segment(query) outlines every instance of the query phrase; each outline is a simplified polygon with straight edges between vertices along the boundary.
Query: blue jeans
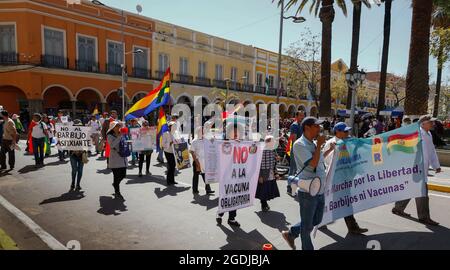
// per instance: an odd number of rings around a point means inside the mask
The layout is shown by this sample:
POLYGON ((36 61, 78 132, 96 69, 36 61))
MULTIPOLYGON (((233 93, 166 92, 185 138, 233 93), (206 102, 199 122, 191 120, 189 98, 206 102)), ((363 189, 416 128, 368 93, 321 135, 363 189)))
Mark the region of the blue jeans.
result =
POLYGON ((313 197, 308 193, 298 191, 298 196, 300 208, 300 213, 301 221, 297 224, 291 227, 289 232, 292 237, 296 238, 300 235, 301 236, 302 248, 304 250, 314 250, 310 235, 314 227, 315 226, 320 224, 322 220, 324 210, 324 206, 325 202, 323 194, 313 197))
POLYGON ((75 178, 77 181, 77 186, 79 186, 81 181, 83 170, 84 165, 82 161, 82 158, 77 156, 71 155, 70 157, 70 161, 72 169, 72 186, 75 186, 75 178))
POLYGON ((43 165, 44 155, 44 150, 45 138, 32 138, 32 142, 33 152, 35 160, 35 164, 38 165, 43 165))

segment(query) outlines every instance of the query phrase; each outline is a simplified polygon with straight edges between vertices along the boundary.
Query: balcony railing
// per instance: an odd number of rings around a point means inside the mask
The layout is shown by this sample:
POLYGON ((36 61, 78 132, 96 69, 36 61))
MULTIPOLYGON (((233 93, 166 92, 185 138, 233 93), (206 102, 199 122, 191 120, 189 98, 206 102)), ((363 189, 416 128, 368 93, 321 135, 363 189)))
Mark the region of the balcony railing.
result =
POLYGON ((232 81, 231 80, 229 89, 237 91, 241 91, 241 84, 238 82, 232 81))
POLYGON ((207 87, 211 86, 211 80, 209 78, 201 77, 196 77, 195 82, 198 85, 203 86, 207 86, 207 87))
POLYGON ((254 88, 255 87, 251 84, 243 84, 242 87, 242 91, 249 92, 253 92, 254 88))
POLYGON ((41 58, 42 65, 46 67, 57 68, 67 68, 68 64, 68 59, 62 56, 46 55, 42 55, 41 58))
POLYGON ((146 69, 140 68, 135 68, 137 67, 133 68, 132 76, 138 78, 146 79, 150 79, 150 77, 151 71, 146 69))
POLYGON ((255 92, 258 93, 264 94, 266 90, 267 89, 263 86, 259 85, 258 87, 258 84, 255 88, 255 92))
POLYGON ((88 72, 99 72, 99 65, 97 62, 82 60, 77 60, 76 63, 76 69, 77 71, 88 72))
POLYGON ((121 64, 106 64, 106 71, 108 74, 115 75, 122 75, 122 68, 121 64))
POLYGON ((193 76, 189 75, 179 74, 177 74, 177 80, 179 83, 192 84, 193 84, 193 76))
POLYGON ((0 55, 0 64, 16 64, 18 63, 18 59, 19 57, 17 53, 13 52, 1 52, 0 55))
POLYGON ((269 87, 269 92, 266 94, 271 95, 277 95, 277 89, 272 87, 270 89, 269 87))
MULTIPOLYGON (((158 80, 162 80, 163 76, 164 78, 165 71, 155 71, 155 77, 154 79, 158 80)), ((170 74, 171 80, 173 79, 173 73, 170 74)))
POLYGON ((222 80, 213 80, 213 86, 219 88, 225 89, 227 88, 226 81, 222 80))

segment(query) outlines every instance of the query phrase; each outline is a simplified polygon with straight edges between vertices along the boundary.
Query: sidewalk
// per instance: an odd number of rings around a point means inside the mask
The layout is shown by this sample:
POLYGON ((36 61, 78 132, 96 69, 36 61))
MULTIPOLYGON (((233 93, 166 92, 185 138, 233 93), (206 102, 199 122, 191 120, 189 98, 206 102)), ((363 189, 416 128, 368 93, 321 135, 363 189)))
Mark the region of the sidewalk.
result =
POLYGON ((438 174, 431 170, 429 172, 430 175, 434 175, 428 177, 428 184, 429 190, 434 190, 434 191, 450 193, 450 167, 442 167, 442 172, 438 174))

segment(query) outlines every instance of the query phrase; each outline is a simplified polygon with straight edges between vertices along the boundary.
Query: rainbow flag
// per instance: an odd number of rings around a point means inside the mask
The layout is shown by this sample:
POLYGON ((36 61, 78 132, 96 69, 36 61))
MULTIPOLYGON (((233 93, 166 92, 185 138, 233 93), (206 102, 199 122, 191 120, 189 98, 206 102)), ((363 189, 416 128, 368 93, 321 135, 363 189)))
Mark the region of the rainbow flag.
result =
POLYGON ((92 113, 93 116, 95 116, 99 114, 98 106, 97 104, 93 112, 92 113))
POLYGON ((419 142, 419 132, 417 131, 411 134, 395 134, 388 137, 388 142, 387 147, 388 153, 390 153, 394 151, 400 151, 406 153, 415 153, 416 151, 415 147, 416 147, 419 142))
POLYGON ((160 152, 161 150, 162 138, 162 134, 163 136, 164 132, 169 131, 169 128, 167 124, 165 113, 163 107, 160 107, 159 115, 158 119, 157 130, 157 134, 156 141, 157 151, 160 152))
POLYGON ((137 102, 129 109, 125 115, 126 121, 136 118, 142 117, 150 113, 156 109, 168 103, 170 98, 170 68, 168 68, 159 86, 153 90, 149 92, 149 94, 137 102))
POLYGON ((291 150, 293 145, 293 141, 290 137, 286 146, 286 149, 285 150, 287 155, 290 156, 291 156, 291 150))

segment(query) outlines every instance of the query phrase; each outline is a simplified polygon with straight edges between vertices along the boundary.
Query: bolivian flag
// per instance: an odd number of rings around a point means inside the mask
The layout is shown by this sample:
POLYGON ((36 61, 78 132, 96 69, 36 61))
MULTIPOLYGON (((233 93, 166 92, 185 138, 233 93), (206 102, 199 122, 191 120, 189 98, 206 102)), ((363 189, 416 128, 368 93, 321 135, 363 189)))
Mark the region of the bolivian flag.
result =
POLYGON ((406 153, 415 153, 416 151, 416 147, 419 142, 419 132, 417 131, 411 134, 395 134, 388 137, 388 141, 387 148, 389 154, 393 152, 394 151, 400 151, 406 153))
POLYGON ((291 156, 291 150, 293 145, 293 141, 290 137, 286 146, 286 149, 285 150, 287 155, 290 156, 291 156))
POLYGON ((125 115, 126 121, 136 118, 142 117, 150 113, 156 109, 168 103, 170 98, 170 68, 168 68, 159 86, 153 90, 149 92, 149 94, 137 102, 129 109, 125 115))

